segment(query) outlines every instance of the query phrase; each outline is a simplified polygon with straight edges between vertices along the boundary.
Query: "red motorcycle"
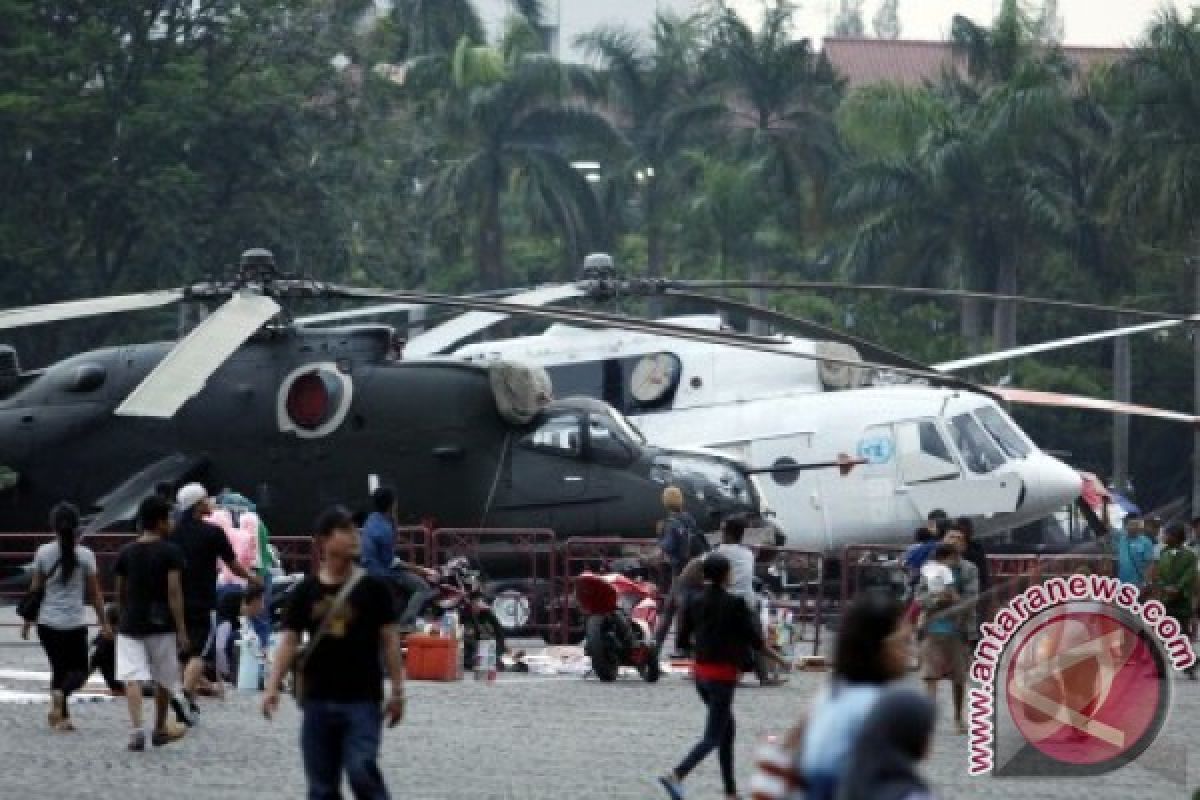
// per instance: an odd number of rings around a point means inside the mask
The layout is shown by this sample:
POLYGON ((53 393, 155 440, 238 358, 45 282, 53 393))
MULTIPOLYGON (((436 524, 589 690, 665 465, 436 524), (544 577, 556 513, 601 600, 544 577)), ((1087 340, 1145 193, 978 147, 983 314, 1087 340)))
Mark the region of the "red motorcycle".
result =
POLYGON ((662 675, 654 635, 657 623, 659 591, 653 583, 633 579, 618 573, 603 575, 584 572, 576 579, 575 594, 579 609, 585 616, 585 652, 590 658, 593 671, 602 682, 616 681, 620 666, 634 666, 646 682, 653 683, 662 675))

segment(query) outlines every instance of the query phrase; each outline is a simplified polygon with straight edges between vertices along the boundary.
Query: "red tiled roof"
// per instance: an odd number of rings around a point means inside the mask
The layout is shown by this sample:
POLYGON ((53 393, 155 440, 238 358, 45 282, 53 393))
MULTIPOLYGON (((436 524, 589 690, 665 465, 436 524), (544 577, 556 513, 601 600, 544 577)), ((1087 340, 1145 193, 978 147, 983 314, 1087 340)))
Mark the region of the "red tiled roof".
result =
MULTIPOLYGON (((848 88, 883 82, 892 82, 904 85, 918 85, 928 80, 936 80, 946 67, 961 71, 966 69, 965 58, 955 53, 951 42, 924 40, 891 40, 868 38, 827 37, 823 42, 823 49, 830 61, 846 80, 848 88)), ((1099 64, 1110 63, 1130 52, 1121 48, 1063 46, 1063 53, 1085 71, 1099 64)))

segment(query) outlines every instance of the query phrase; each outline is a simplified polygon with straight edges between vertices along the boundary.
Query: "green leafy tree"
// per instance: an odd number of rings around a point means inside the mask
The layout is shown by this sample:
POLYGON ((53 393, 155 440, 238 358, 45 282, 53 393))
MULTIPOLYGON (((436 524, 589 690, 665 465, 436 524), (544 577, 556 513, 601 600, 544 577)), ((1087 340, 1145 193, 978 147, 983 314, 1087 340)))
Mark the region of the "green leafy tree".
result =
POLYGON ((603 218, 595 195, 583 176, 571 166, 566 146, 569 142, 590 141, 601 147, 613 146, 618 136, 609 122, 574 99, 570 70, 542 52, 539 34, 524 17, 514 17, 498 47, 481 46, 464 37, 451 56, 429 56, 418 60, 409 75, 417 91, 433 92, 441 139, 432 156, 437 162, 424 191, 437 211, 469 215, 475 227, 474 256, 480 285, 489 288, 503 287, 506 281, 505 242, 502 201, 514 177, 520 174, 539 194, 566 236, 584 242, 603 235, 603 218))
POLYGON ((666 228, 669 206, 681 187, 679 158, 685 147, 707 131, 723 113, 724 107, 699 74, 701 20, 697 17, 685 19, 661 14, 655 19, 650 46, 645 46, 633 32, 617 28, 600 29, 580 37, 578 44, 602 63, 602 94, 604 106, 620 124, 629 146, 616 154, 617 165, 608 178, 609 206, 619 210, 636 205, 646 242, 647 273, 652 276, 663 276, 667 260, 666 228))
MULTIPOLYGON (((774 224, 765 229, 788 232, 792 253, 805 247, 805 235, 822 231, 827 183, 841 163, 842 149, 833 115, 841 96, 841 82, 825 57, 813 51, 808 40, 792 38, 793 4, 781 0, 766 6, 760 27, 752 30, 737 13, 725 7, 718 16, 707 67, 717 76, 728 111, 726 121, 735 155, 747 163, 761 163, 762 187, 774 224)), ((751 263, 752 277, 763 277, 764 265, 758 261, 751 263)), ((756 293, 755 300, 761 302, 766 298, 756 293)))

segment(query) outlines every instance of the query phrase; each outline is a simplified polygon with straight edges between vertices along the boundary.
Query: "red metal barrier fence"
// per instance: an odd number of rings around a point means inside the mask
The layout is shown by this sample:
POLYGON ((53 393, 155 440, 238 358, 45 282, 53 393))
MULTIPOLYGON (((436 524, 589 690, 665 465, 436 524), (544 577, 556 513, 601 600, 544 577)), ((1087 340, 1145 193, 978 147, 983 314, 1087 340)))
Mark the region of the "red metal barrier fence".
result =
POLYGON ((991 618, 999 608, 1028 588, 1051 577, 1083 573, 1110 576, 1115 575, 1116 562, 1113 556, 1102 554, 1055 554, 1051 555, 988 555, 989 572, 991 585, 987 597, 981 604, 981 622, 991 618))

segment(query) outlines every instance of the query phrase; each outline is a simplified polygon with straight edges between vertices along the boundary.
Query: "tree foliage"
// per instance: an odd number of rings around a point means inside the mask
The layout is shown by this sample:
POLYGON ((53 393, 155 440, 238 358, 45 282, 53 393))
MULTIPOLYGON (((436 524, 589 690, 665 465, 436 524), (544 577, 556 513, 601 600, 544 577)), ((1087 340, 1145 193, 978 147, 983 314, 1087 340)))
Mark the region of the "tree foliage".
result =
MULTIPOLYGON (((396 0, 380 19, 372 2, 181 0, 0 0, 0 300, 4 307, 185 283, 211 275, 249 246, 271 246, 287 270, 368 284, 464 290, 567 277, 592 248, 609 248, 625 271, 667 276, 870 278, 915 285, 998 290, 1191 312, 1200 245, 1200 16, 1161 12, 1128 56, 1084 75, 1064 53, 1058 3, 1005 0, 991 25, 947 19, 961 67, 923 86, 870 85, 850 92, 813 43, 795 35, 793 3, 771 0, 752 22, 720 3, 692 18, 661 16, 645 30, 606 26, 581 38, 589 65, 561 64, 546 52, 547 24, 538 0, 520 0, 503 35, 490 41, 471 0, 396 0)), ((1108 327, 1115 319, 1028 309, 876 297, 772 295, 761 299, 928 360, 1108 327), (991 342, 981 323, 991 311, 991 342)), ((141 319, 68 324, 13 337, 30 367, 99 342, 174 335, 176 319, 148 314, 141 319)), ((1032 387, 1104 394, 1110 383, 1110 346, 1095 345, 983 371, 1032 387)), ((1191 404, 1190 342, 1175 336, 1135 341, 1136 402, 1183 409, 1191 404)), ((1163 424, 1135 422, 1134 470, 1150 503, 1172 491, 1189 445, 1163 424)), ((1041 444, 1073 453, 1077 465, 1107 473, 1106 425, 1082 414, 1064 418, 1045 411, 1021 416, 1041 444)), ((884 0, 872 22, 877 37, 899 36, 898 0, 884 0)), ((838 32, 863 36, 862 0, 840 0, 838 32)))

